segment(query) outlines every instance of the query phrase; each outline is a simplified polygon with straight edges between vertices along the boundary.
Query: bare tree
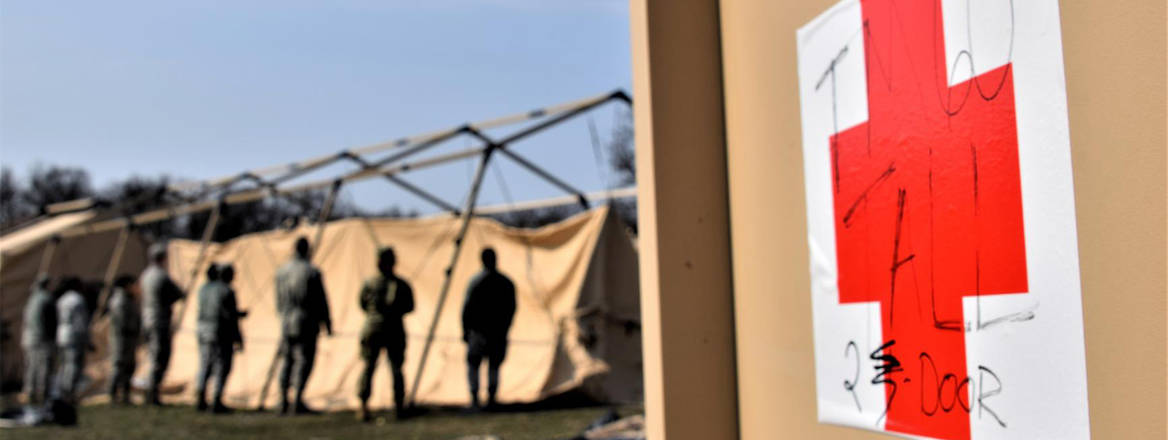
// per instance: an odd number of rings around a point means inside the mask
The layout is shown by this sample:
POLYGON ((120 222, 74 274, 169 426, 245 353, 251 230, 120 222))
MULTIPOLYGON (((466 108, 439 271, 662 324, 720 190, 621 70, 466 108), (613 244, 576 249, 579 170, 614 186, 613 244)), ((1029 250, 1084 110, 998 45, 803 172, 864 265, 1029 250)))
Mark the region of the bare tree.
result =
MULTIPOLYGON (((173 197, 168 197, 169 185, 171 180, 168 176, 163 175, 156 177, 133 176, 125 180, 113 183, 106 187, 100 194, 100 198, 106 201, 123 215, 130 215, 166 206, 174 202, 173 197)), ((178 230, 173 220, 168 219, 139 226, 139 230, 143 231, 153 240, 173 237, 178 230)))
POLYGON ((46 166, 38 164, 34 166, 30 174, 28 187, 22 194, 22 199, 39 213, 43 212, 48 205, 94 196, 89 175, 86 171, 80 168, 60 166, 46 166))
MULTIPOLYGON (((613 129, 612 136, 608 144, 609 159, 610 165, 617 175, 620 186, 627 186, 636 184, 636 168, 633 121, 630 114, 626 112, 613 129)), ((610 201, 613 208, 625 224, 635 233, 637 229, 637 202, 634 198, 610 201)))
MULTIPOLYGON (((327 201, 328 193, 325 189, 294 194, 285 194, 267 199, 225 206, 221 208, 219 220, 212 238, 215 241, 225 241, 250 233, 265 231, 296 224, 302 219, 317 221, 327 201)), ((188 216, 177 231, 177 236, 193 239, 200 239, 210 218, 210 212, 203 212, 188 216)), ((342 194, 334 201, 328 220, 334 220, 362 215, 361 211, 354 206, 351 201, 342 194)))
POLYGON ((618 184, 624 186, 636 183, 635 151, 634 146, 634 132, 631 117, 628 113, 624 113, 613 128, 611 138, 608 143, 609 163, 613 171, 617 172, 618 184))
POLYGON ((33 215, 35 211, 23 200, 24 187, 14 176, 13 172, 7 167, 3 167, 0 171, 0 230, 6 230, 14 226, 33 215))
POLYGON ((556 206, 527 210, 506 212, 487 216, 509 226, 523 228, 535 228, 558 222, 580 212, 581 208, 577 205, 566 205, 562 206, 556 206))
POLYGON ((355 216, 368 217, 393 218, 415 218, 419 217, 419 213, 415 208, 408 211, 398 206, 394 205, 387 208, 369 212, 358 210, 358 214, 355 216))

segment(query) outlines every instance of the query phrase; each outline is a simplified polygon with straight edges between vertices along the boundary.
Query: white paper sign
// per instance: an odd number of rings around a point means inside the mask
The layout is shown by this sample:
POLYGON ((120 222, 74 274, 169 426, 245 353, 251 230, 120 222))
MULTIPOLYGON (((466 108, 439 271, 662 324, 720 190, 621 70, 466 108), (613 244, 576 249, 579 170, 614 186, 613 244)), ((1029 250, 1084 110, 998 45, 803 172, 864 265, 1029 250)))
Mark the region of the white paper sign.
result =
POLYGON ((1055 0, 849 0, 838 4, 798 30, 798 60, 812 280, 818 410, 820 421, 910 436, 941 438, 1089 438, 1087 387, 1066 97, 1058 5, 1055 0))

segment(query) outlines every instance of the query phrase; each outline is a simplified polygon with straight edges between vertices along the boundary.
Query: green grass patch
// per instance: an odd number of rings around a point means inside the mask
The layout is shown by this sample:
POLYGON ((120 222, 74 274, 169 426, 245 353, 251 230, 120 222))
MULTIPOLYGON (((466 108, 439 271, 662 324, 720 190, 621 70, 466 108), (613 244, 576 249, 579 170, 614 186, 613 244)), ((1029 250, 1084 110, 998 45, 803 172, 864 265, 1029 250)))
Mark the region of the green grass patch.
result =
MULTIPOLYGON (((403 421, 395 420, 390 412, 376 414, 374 422, 362 423, 355 420, 353 412, 326 413, 319 415, 281 417, 272 412, 240 411, 226 416, 196 412, 192 407, 178 406, 160 408, 95 405, 81 408, 77 427, 42 427, 0 430, 0 437, 30 439, 64 440, 75 439, 149 439, 180 440, 279 438, 314 439, 384 438, 403 439, 451 439, 472 435, 496 435, 506 440, 570 438, 607 411, 607 407, 592 407, 531 411, 497 412, 468 414, 454 409, 433 410, 403 421)), ((616 408, 622 416, 642 411, 637 407, 616 408)))

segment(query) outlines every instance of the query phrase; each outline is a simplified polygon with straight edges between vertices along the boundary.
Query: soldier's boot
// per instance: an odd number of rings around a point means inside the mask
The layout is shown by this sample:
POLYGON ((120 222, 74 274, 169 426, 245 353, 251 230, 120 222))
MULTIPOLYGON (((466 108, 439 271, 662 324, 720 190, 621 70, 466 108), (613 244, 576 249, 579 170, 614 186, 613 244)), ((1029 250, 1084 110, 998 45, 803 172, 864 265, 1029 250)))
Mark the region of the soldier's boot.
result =
POLYGON ((164 406, 160 400, 159 395, 156 388, 152 388, 147 392, 146 399, 146 403, 150 405, 157 406, 164 406))
POLYGON ((198 388, 195 390, 196 396, 196 411, 200 412, 204 412, 208 409, 208 405, 206 399, 206 390, 202 388, 198 388))
POLYGON ((476 384, 472 383, 470 391, 470 405, 469 410, 474 411, 480 411, 481 407, 479 400, 479 393, 476 384))
POLYGON ((320 414, 320 412, 316 410, 309 407, 303 403, 297 403, 293 412, 298 415, 313 415, 320 414))
POLYGON ((405 404, 405 396, 404 379, 400 374, 395 374, 394 390, 395 418, 398 420, 402 420, 408 417, 411 413, 411 408, 407 408, 405 404))
POLYGON ((487 402, 487 410, 492 411, 497 409, 497 405, 496 396, 499 384, 498 375, 498 365, 494 362, 489 362, 488 371, 487 402))
POLYGON ((408 418, 412 413, 412 409, 405 406, 403 402, 397 401, 395 405, 394 415, 397 420, 403 420, 408 418))
POLYGON ((297 390, 296 395, 295 402, 294 413, 300 415, 304 415, 319 414, 319 411, 309 408, 303 401, 302 390, 297 390))
MULTIPOLYGON (((107 392, 109 399, 110 404, 113 405, 118 403, 118 398, 117 393, 119 386, 118 380, 120 373, 115 371, 112 375, 109 383, 107 392)), ((31 392, 29 395, 31 396, 31 392)))
POLYGON ((212 413, 217 414, 230 414, 234 412, 234 409, 228 407, 218 400, 213 404, 212 413))
POLYGON ((132 390, 129 380, 127 380, 122 384, 121 401, 124 405, 132 405, 131 394, 132 390))
POLYGON ((287 415, 291 414, 290 409, 289 401, 287 395, 287 390, 282 390, 280 394, 280 415, 287 415))
POLYGON ((359 410, 357 414, 357 420, 363 422, 369 422, 371 419, 371 415, 368 409, 367 400, 363 399, 362 398, 359 410))

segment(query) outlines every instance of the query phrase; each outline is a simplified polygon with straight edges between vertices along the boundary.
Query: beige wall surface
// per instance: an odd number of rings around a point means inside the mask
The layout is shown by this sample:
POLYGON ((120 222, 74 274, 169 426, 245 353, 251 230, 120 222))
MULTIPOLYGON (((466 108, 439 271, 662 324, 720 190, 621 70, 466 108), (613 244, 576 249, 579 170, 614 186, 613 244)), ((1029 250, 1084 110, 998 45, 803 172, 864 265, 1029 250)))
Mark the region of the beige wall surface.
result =
POLYGON ((643 339, 647 432, 652 439, 728 439, 736 437, 733 315, 729 257, 725 149, 723 129, 721 78, 716 0, 686 0, 670 1, 632 0, 630 14, 634 78, 634 110, 637 154, 643 339))
MULTIPOLYGON (((1166 222, 1165 3, 1161 0, 1132 2, 1086 1, 1062 2, 1062 24, 1068 89, 1083 293, 1092 434, 1099 438, 1165 438, 1166 434, 1165 235, 1166 222)), ((832 0, 723 0, 720 7, 735 310, 739 429, 744 439, 799 438, 887 438, 878 434, 817 423, 807 241, 796 61, 795 30, 836 2, 832 0)))
POLYGON ((1082 282, 1090 409, 1092 432, 1097 438, 1168 438, 1165 418, 1166 328, 1166 186, 1166 89, 1165 2, 1161 0, 1114 2, 1096 0, 1061 2, 1062 21, 1082 282))

